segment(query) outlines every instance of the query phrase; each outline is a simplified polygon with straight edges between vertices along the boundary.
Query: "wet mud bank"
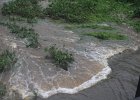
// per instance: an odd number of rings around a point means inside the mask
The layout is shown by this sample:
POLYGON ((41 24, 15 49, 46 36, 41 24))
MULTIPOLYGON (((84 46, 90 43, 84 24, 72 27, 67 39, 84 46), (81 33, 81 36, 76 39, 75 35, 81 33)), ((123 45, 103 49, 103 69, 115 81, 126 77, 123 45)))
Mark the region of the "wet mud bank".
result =
POLYGON ((112 72, 109 76, 107 80, 102 81, 96 85, 90 88, 73 95, 63 94, 58 94, 51 97, 47 99, 37 99, 40 100, 133 100, 135 96, 137 86, 140 73, 140 49, 136 50, 138 51, 129 50, 125 50, 124 52, 111 57, 111 58, 108 59, 109 66, 111 67, 112 71, 112 72))

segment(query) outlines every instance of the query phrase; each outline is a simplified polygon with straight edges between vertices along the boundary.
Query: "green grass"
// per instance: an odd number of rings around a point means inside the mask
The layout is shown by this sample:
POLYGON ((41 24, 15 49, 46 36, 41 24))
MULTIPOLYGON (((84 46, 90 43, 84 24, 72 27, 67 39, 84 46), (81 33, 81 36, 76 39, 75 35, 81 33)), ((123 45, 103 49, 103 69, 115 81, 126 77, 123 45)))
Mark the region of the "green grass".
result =
POLYGON ((37 17, 42 17, 43 15, 43 11, 42 7, 38 4, 39 0, 11 0, 13 1, 9 1, 9 2, 4 4, 1 10, 3 15, 15 15, 23 17, 29 19, 33 19, 37 17))
POLYGON ((97 29, 108 30, 112 30, 115 29, 110 26, 105 26, 94 24, 83 24, 81 25, 76 26, 79 28, 86 28, 97 29))
POLYGON ((11 69, 11 66, 12 68, 15 63, 17 59, 16 58, 14 53, 7 50, 6 50, 0 54, 0 72, 1 72, 11 69))
POLYGON ((59 49, 54 46, 50 46, 50 47, 45 49, 45 50, 49 56, 53 61, 56 65, 56 66, 65 70, 68 71, 69 64, 73 62, 74 60, 73 56, 71 56, 73 55, 67 52, 68 51, 63 51, 59 49))
POLYGON ((6 85, 4 85, 4 84, 0 82, 0 97, 1 99, 4 95, 5 97, 6 91, 6 85))
POLYGON ((90 24, 76 24, 66 25, 65 28, 68 29, 82 28, 86 28, 95 29, 108 30, 114 30, 114 28, 110 26, 105 26, 96 24, 92 24, 88 23, 90 24))
POLYGON ((46 15, 47 15, 52 18, 55 19, 65 19, 66 23, 67 22, 82 23, 88 21, 88 17, 94 12, 95 8, 95 3, 97 3, 93 0, 51 0, 51 2, 49 6, 50 7, 47 7, 45 11, 46 15))
POLYGON ((110 22, 121 23, 125 22, 127 18, 129 18, 133 16, 133 8, 132 10, 133 6, 132 8, 131 5, 126 3, 126 4, 119 2, 114 1, 116 0, 104 0, 106 1, 102 0, 98 0, 95 13, 91 16, 90 20, 93 22, 110 22))
POLYGON ((9 16, 9 20, 14 22, 15 21, 25 21, 25 18, 18 16, 9 16))
POLYGON ((38 35, 32 28, 22 27, 19 26, 15 24, 8 24, 8 28, 9 28, 11 33, 12 33, 16 36, 20 38, 28 40, 27 41, 26 46, 28 47, 37 48, 39 45, 38 39, 38 35))
POLYGON ((99 27, 95 24, 72 24, 70 25, 66 25, 65 28, 68 29, 83 28, 87 28, 96 29, 99 27))
POLYGON ((80 23, 89 22, 97 22, 95 23, 102 22, 124 22, 127 17, 131 17, 133 13, 133 8, 130 4, 126 4, 119 2, 118 2, 114 0, 72 0, 74 1, 68 0, 52 0, 50 4, 50 7, 46 8, 46 14, 50 17, 56 19, 64 19, 68 22, 76 22, 80 23))
POLYGON ((130 25, 131 26, 132 26, 135 31, 139 33, 140 31, 140 20, 134 20, 129 23, 130 25))
POLYGON ((99 26, 99 29, 106 30, 113 30, 114 28, 110 26, 99 26))
MULTIPOLYGON (((140 4, 139 0, 94 0, 49 0, 50 2, 49 7, 48 7, 45 9, 42 8, 39 4, 39 2, 42 0, 13 0, 6 3, 4 4, 2 8, 2 13, 3 15, 14 16, 20 16, 21 18, 9 18, 12 20, 25 20, 23 18, 27 18, 26 22, 31 23, 36 22, 36 18, 41 18, 46 16, 50 17, 54 19, 65 20, 66 22, 79 23, 90 23, 111 22, 120 23, 118 24, 127 23, 129 26, 129 20, 132 20, 133 22, 133 17, 135 17, 140 18, 140 4)), ((139 22, 134 22, 133 25, 131 24, 138 33, 139 31, 139 22)), ((80 27, 87 28, 94 28, 92 29, 98 28, 94 25, 86 25, 80 27)), ((101 29, 110 30, 111 28, 106 27, 102 27, 101 29)), ((66 27, 69 28, 71 27, 66 27)))
POLYGON ((98 28, 98 25, 94 24, 80 24, 82 25, 77 25, 74 27, 79 28, 90 28, 94 29, 98 28))
POLYGON ((115 0, 121 2, 122 2, 126 4, 131 4, 132 7, 133 5, 134 10, 133 17, 139 17, 140 19, 140 1, 138 0, 115 0))
POLYGON ((11 15, 13 16, 8 16, 8 20, 12 22, 21 21, 29 23, 37 23, 37 18, 33 18, 33 19, 26 18, 19 16, 15 16, 11 15))
POLYGON ((140 19, 140 4, 139 6, 135 8, 134 13, 134 17, 139 17, 140 19))
POLYGON ((133 27, 136 31, 137 32, 139 33, 140 31, 140 21, 139 21, 135 23, 134 22, 133 27))
POLYGON ((104 40, 124 40, 128 38, 124 35, 123 35, 116 33, 102 32, 93 32, 89 33, 83 34, 89 36, 93 36, 99 39, 104 40))

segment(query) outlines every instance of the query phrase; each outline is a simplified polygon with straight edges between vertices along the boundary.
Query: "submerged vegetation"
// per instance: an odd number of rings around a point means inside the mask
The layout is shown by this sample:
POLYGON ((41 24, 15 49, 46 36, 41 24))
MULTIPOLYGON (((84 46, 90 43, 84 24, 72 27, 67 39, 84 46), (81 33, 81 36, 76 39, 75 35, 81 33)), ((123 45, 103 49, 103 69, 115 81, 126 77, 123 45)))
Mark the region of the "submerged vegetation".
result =
POLYGON ((26 46, 28 47, 37 48, 39 44, 38 39, 38 34, 36 33, 35 32, 33 29, 24 27, 21 27, 17 25, 13 24, 9 25, 9 26, 11 33, 14 33, 17 37, 21 38, 25 38, 27 41, 26 46))
POLYGON ((94 29, 98 29, 101 30, 99 29, 104 30, 114 30, 114 28, 113 27, 109 25, 95 24, 77 24, 75 25, 69 25, 65 26, 66 29, 70 29, 79 28, 87 28, 94 29))
POLYGON ((45 50, 48 54, 49 56, 53 61, 56 65, 58 67, 63 69, 67 71, 70 63, 72 63, 74 60, 73 55, 68 53, 67 51, 63 51, 59 49, 54 46, 50 46, 50 47, 45 49, 45 50))
POLYGON ((6 85, 4 85, 4 84, 0 82, 0 97, 1 99, 4 95, 5 97, 6 91, 6 85))
POLYGON ((128 38, 124 35, 123 35, 116 33, 102 32, 90 32, 92 33, 87 33, 83 35, 93 36, 99 39, 106 40, 124 40, 128 38))
POLYGON ((0 54, 0 72, 1 72, 11 69, 12 66, 13 68, 14 63, 15 65, 16 59, 15 54, 14 53, 9 51, 10 50, 6 50, 0 54))
POLYGON ((35 29, 20 26, 20 25, 15 24, 16 22, 14 21, 20 21, 25 20, 30 23, 35 22, 35 19, 39 17, 43 17, 43 10, 41 6, 39 5, 39 1, 41 0, 14 0, 10 1, 4 4, 1 10, 3 15, 5 15, 9 17, 9 21, 11 21, 7 23, 0 23, 6 26, 8 26, 8 29, 9 27, 11 33, 12 33, 19 38, 25 39, 26 45, 28 47, 37 48, 39 44, 38 39, 38 34, 33 30, 35 29), (12 20, 13 23, 11 23, 12 20), (25 18, 27 19, 24 19, 25 18))
POLYGON ((26 41, 26 46, 28 47, 37 48, 39 45, 38 38, 38 34, 33 30, 35 29, 20 26, 12 23, 8 23, 4 24, 6 23, 0 23, 6 26, 8 26, 8 28, 9 28, 11 33, 12 33, 17 37, 23 39, 27 40, 26 41))

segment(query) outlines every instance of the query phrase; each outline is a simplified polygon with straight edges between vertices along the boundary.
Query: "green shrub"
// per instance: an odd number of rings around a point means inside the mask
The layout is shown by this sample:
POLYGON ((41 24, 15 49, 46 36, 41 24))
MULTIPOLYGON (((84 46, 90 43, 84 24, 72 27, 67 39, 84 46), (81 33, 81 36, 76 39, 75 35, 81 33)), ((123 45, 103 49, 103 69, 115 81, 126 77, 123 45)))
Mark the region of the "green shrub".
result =
POLYGON ((27 37, 27 41, 28 41, 26 45, 28 47, 37 48, 39 45, 38 38, 38 34, 34 32, 35 31, 31 29, 30 31, 29 29, 29 34, 31 34, 27 37))
MULTIPOLYGON (((120 2, 121 2, 125 5, 128 5, 126 4, 130 5, 129 8, 131 9, 132 15, 133 16, 129 16, 126 21, 126 23, 130 25, 130 26, 134 26, 132 27, 134 28, 136 32, 140 32, 140 19, 139 21, 140 15, 140 1, 138 0, 116 0, 120 2), (136 20, 135 21, 135 19, 136 19, 136 20)), ((126 14, 128 12, 127 10, 126 14)))
POLYGON ((73 56, 72 55, 72 54, 67 53, 69 52, 59 50, 59 49, 54 46, 52 46, 50 47, 45 49, 46 52, 49 53, 50 58, 51 58, 56 65, 58 67, 63 69, 67 71, 69 66, 69 63, 72 63, 74 60, 73 56))
POLYGON ((140 6, 138 7, 136 7, 134 11, 134 17, 139 17, 140 19, 140 6))
POLYGON ((17 37, 22 38, 27 40, 26 46, 28 47, 37 48, 39 44, 38 39, 38 34, 36 33, 35 32, 33 29, 24 27, 21 27, 15 24, 8 24, 9 30, 10 28, 11 33, 15 34, 17 37))
POLYGON ((95 8, 95 3, 97 3, 93 0, 51 0, 51 2, 48 8, 47 7, 45 11, 48 16, 55 19, 64 19, 69 22, 83 22, 87 21, 89 16, 93 13, 95 8))
POLYGON ((102 32, 94 32, 90 33, 87 33, 84 35, 93 36, 99 39, 106 40, 123 40, 127 39, 127 37, 123 35, 114 33, 102 32))
POLYGON ((125 4, 131 4, 131 5, 134 9, 134 15, 132 16, 136 17, 140 17, 140 1, 138 0, 117 0, 115 1, 123 2, 125 4))
POLYGON ((135 20, 130 23, 130 24, 134 29, 136 32, 140 32, 140 20, 136 21, 138 20, 135 21, 135 20))
POLYGON ((4 84, 0 82, 0 98, 4 96, 5 96, 6 92, 6 85, 4 85, 4 84))
POLYGON ((95 14, 93 14, 92 19, 93 21, 100 22, 115 22, 120 23, 124 22, 127 18, 132 16, 133 12, 132 14, 133 11, 131 6, 129 5, 131 4, 125 4, 120 2, 116 2, 113 0, 98 0, 96 8, 95 14))
POLYGON ((133 5, 135 9, 134 12, 134 17, 139 17, 140 19, 140 1, 139 0, 135 0, 135 1, 134 5, 133 5))
POLYGON ((34 17, 39 17, 43 16, 42 8, 41 7, 38 3, 39 0, 11 0, 13 1, 9 1, 9 2, 4 4, 2 8, 2 14, 5 15, 16 15, 31 19, 36 18, 34 17))
POLYGON ((15 64, 16 60, 15 54, 14 53, 7 50, 4 51, 4 53, 3 51, 1 55, 0 53, 0 72, 1 72, 11 69, 11 67, 15 64))

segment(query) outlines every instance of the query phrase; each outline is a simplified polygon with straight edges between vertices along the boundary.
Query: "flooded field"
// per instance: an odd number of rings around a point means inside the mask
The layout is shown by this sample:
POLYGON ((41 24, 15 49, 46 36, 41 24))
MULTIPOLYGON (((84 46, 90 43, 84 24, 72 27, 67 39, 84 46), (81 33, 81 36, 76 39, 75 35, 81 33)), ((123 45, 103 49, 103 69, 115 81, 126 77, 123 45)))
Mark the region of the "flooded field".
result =
MULTIPOLYGON (((102 41, 95 38, 92 38, 88 36, 82 36, 81 33, 87 33, 85 32, 96 31, 92 29, 84 29, 78 28, 69 30, 65 28, 65 24, 56 23, 51 20, 47 18, 46 19, 38 20, 38 22, 30 26, 38 33, 40 46, 35 49, 31 48, 27 48, 25 44, 26 40, 17 38, 13 35, 12 35, 7 27, 0 25, 0 45, 1 45, 0 49, 1 51, 7 48, 11 50, 11 51, 15 51, 18 60, 14 67, 11 71, 4 73, 0 73, 0 81, 4 82, 7 86, 9 90, 6 98, 3 99, 8 100, 22 100, 20 99, 30 100, 29 98, 37 95, 40 98, 45 99, 53 95, 56 95, 46 100, 61 100, 66 97, 70 100, 73 98, 76 98, 73 100, 90 100, 94 99, 101 100, 100 98, 106 97, 107 98, 113 98, 107 100, 126 100, 121 98, 129 97, 127 98, 133 98, 134 92, 136 88, 138 77, 139 69, 138 62, 139 58, 136 57, 139 55, 139 50, 134 53, 133 52, 138 49, 139 41, 139 36, 129 28, 125 26, 119 26, 115 24, 110 23, 106 23, 106 25, 111 26, 117 31, 124 35, 128 36, 128 40, 119 40, 121 41, 115 40, 116 41, 110 40, 102 41), (45 59, 46 55, 44 51, 45 48, 50 46, 55 45, 61 49, 65 49, 72 53, 75 59, 68 71, 58 68, 48 59, 45 59), (125 88, 130 87, 126 82, 126 87, 123 86, 128 77, 128 82, 133 78, 135 83, 132 86, 133 94, 130 94, 125 91, 125 88), (131 51, 127 53, 119 55, 120 57, 109 58, 117 54, 124 52, 126 50, 131 51), (73 94, 78 92, 84 90, 78 94, 74 95, 64 95, 62 94, 58 95, 54 94, 62 93, 73 94), (106 91, 110 91, 112 93, 112 97, 108 96, 106 91), (130 65, 132 60, 132 66, 122 65, 126 64, 130 65), (129 58, 134 56, 135 60, 129 58), (109 78, 110 80, 100 81, 109 78), (85 90, 84 89, 88 88, 91 87, 90 89, 85 90), (116 93, 116 91, 119 91, 120 94, 116 93), (112 73, 110 76, 111 70, 112 68, 112 73), (16 97, 18 93, 19 97, 16 97), (96 83, 101 82, 98 84, 96 83), (136 75, 136 77, 133 76, 136 75)), ((0 15, 0 21, 5 21, 4 17, 0 15)), ((0 0, 0 4, 4 3, 0 0)), ((27 26, 23 24, 17 23, 21 25, 27 26)))

